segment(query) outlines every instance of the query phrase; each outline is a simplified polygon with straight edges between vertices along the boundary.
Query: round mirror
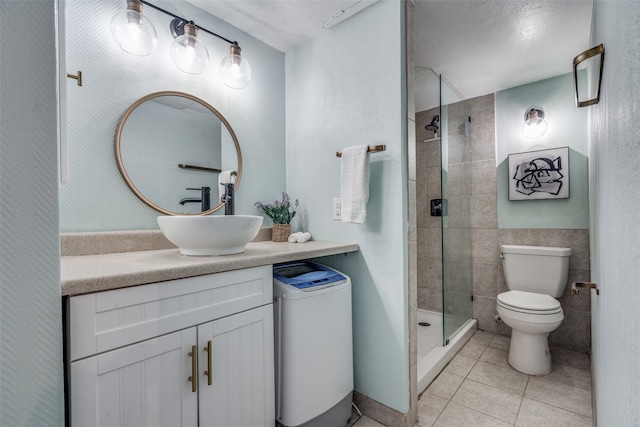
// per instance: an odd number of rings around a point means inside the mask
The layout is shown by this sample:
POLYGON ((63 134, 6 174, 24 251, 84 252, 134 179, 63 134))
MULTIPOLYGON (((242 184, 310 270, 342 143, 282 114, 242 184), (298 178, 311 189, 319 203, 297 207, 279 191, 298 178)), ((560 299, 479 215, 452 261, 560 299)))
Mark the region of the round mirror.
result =
POLYGON ((168 91, 150 94, 136 101, 122 116, 116 134, 115 148, 118 167, 126 183, 138 198, 151 207, 167 215, 205 215, 216 211, 225 204, 220 201, 225 192, 221 182, 235 182, 234 191, 238 188, 242 170, 242 157, 238 140, 228 121, 213 107, 201 99, 185 93, 168 91))

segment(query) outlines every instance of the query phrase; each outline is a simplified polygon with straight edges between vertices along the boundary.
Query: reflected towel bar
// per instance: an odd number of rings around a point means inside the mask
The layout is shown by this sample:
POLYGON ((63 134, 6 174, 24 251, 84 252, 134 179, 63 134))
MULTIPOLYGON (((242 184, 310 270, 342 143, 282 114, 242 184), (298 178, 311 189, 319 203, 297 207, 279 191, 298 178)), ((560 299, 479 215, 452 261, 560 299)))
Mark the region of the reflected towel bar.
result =
POLYGON ((219 173, 222 172, 221 169, 198 166, 186 164, 178 164, 178 167, 182 169, 188 169, 204 171, 215 173, 219 173))
MULTIPOLYGON (((376 145, 374 146, 369 146, 368 148, 368 152, 371 153, 379 152, 387 150, 386 149, 386 145, 376 145)), ((335 153, 337 157, 342 157, 342 153, 343 152, 339 151, 335 153)))

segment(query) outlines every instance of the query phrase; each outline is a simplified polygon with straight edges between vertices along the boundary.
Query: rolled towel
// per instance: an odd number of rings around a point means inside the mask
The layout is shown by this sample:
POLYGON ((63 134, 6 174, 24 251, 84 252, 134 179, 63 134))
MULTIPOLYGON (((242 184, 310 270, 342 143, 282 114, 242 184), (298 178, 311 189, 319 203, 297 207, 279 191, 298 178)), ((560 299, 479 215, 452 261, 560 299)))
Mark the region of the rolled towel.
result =
POLYGON ((297 234, 300 234, 298 233, 291 233, 293 234, 289 235, 288 240, 289 243, 296 243, 297 241, 297 234))
POLYGON ((307 232, 303 232, 305 233, 299 233, 299 235, 297 238, 297 242, 300 243, 304 243, 310 240, 311 238, 311 233, 307 232))
POLYGON ((288 238, 288 242, 291 243, 303 243, 309 241, 311 238, 311 233, 307 232, 295 232, 297 233, 292 233, 288 238))

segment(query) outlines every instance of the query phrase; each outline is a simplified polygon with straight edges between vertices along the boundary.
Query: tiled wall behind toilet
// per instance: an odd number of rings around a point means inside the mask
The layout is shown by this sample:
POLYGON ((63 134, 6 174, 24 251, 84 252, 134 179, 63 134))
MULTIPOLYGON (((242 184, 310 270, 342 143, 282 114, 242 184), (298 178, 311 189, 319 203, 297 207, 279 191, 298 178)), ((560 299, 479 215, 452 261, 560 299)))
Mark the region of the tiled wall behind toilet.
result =
MULTIPOLYGON (((480 329, 510 336, 511 328, 495 321, 497 294, 507 291, 500 259, 500 244, 511 244, 568 247, 572 249, 568 284, 563 296, 559 299, 563 307, 565 319, 560 327, 550 335, 549 341, 552 346, 588 353, 590 342, 590 295, 586 290, 575 296, 570 291, 570 283, 574 281, 590 281, 589 237, 587 229, 499 229, 497 223, 495 128, 494 94, 490 94, 457 103, 449 106, 449 166, 448 177, 450 208, 466 209, 471 213, 467 218, 454 223, 449 218, 449 227, 455 227, 460 234, 470 235, 473 290, 473 315, 480 329), (465 117, 455 112, 465 110, 471 117, 470 130, 468 138, 457 138, 459 127, 465 117), (470 185, 461 185, 461 180, 470 185)), ((442 242, 439 217, 430 217, 430 199, 440 198, 440 146, 438 141, 424 142, 434 136, 423 128, 440 109, 436 108, 416 113, 416 179, 418 299, 418 308, 442 312, 442 242)), ((462 239, 464 247, 457 248, 455 241, 447 241, 450 251, 468 251, 468 239, 462 239)))

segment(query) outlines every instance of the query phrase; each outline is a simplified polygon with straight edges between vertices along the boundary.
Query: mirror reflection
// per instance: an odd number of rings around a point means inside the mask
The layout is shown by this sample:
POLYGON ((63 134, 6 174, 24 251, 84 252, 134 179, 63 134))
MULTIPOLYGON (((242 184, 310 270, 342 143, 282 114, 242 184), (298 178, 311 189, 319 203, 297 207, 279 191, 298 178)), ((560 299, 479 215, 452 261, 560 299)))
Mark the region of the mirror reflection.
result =
POLYGON ((118 166, 128 186, 142 201, 160 212, 171 215, 186 214, 201 215, 210 213, 222 208, 221 197, 224 193, 223 183, 234 182, 236 190, 240 181, 242 162, 240 147, 235 134, 226 119, 213 107, 204 101, 189 94, 178 92, 159 92, 142 97, 126 111, 121 120, 116 135, 116 155, 118 166))

